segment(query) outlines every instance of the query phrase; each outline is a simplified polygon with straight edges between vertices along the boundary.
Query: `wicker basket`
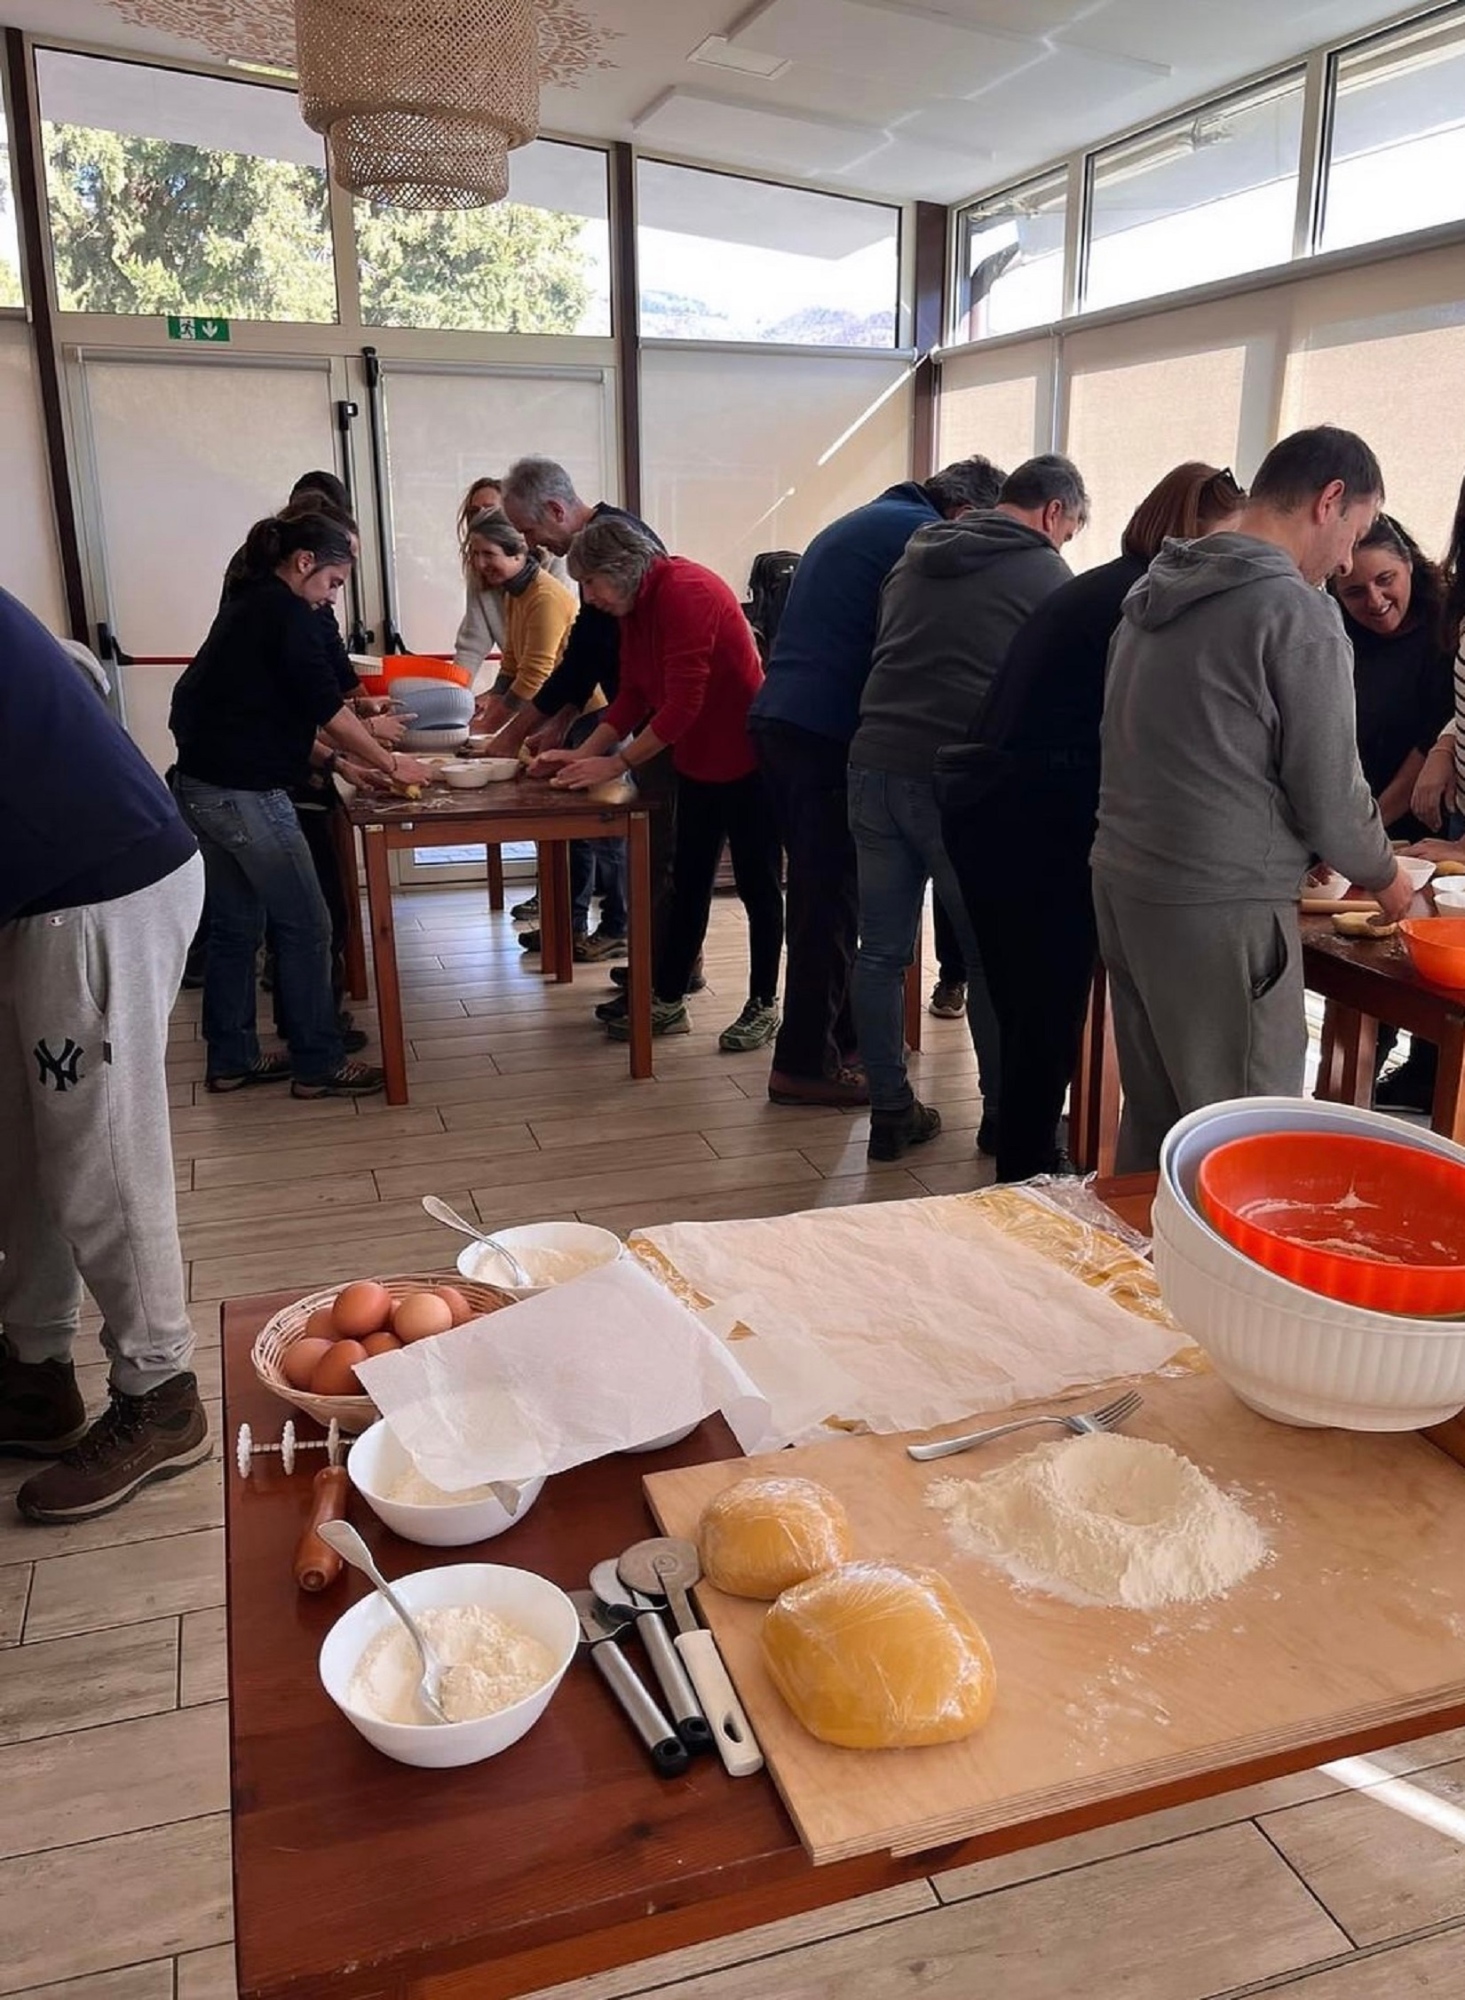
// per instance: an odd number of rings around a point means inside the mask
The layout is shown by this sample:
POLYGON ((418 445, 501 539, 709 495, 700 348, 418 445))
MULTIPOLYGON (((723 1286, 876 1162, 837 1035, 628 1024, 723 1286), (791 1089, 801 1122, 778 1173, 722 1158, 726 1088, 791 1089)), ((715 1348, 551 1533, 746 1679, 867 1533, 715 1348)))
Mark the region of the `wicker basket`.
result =
MULTIPOLYGON (((325 1426, 334 1418, 342 1432, 357 1435, 377 1420, 378 1411, 367 1394, 324 1396, 291 1387, 281 1369, 283 1353, 304 1335, 307 1320, 316 1309, 332 1304, 345 1282, 306 1296, 272 1316, 256 1337, 251 1357, 258 1379, 271 1392, 325 1426)), ((454 1274, 408 1275, 379 1278, 394 1302, 414 1291, 447 1284, 461 1293, 477 1314, 486 1314, 515 1302, 510 1294, 491 1286, 464 1279, 454 1274)))

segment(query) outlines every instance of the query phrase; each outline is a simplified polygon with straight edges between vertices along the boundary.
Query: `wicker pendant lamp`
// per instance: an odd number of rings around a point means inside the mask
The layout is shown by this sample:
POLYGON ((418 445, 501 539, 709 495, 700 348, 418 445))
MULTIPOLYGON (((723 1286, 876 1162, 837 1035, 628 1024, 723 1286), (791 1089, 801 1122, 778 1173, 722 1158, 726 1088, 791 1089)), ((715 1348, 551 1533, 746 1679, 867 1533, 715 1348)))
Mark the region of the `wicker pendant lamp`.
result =
POLYGON ((328 139, 333 175, 346 190, 371 201, 412 209, 442 210, 481 207, 502 200, 508 189, 508 150, 530 143, 538 131, 538 24, 532 0, 295 0, 300 106, 305 123, 328 139))

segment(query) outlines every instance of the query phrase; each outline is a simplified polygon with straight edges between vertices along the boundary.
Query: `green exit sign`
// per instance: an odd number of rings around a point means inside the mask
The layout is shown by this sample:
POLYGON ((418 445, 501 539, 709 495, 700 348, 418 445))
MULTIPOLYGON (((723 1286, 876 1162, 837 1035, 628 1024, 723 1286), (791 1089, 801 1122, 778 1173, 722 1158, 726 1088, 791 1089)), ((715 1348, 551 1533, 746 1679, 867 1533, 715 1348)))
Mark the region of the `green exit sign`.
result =
POLYGON ((167 332, 169 340, 209 344, 225 344, 231 340, 230 321, 222 317, 171 316, 167 316, 167 332))

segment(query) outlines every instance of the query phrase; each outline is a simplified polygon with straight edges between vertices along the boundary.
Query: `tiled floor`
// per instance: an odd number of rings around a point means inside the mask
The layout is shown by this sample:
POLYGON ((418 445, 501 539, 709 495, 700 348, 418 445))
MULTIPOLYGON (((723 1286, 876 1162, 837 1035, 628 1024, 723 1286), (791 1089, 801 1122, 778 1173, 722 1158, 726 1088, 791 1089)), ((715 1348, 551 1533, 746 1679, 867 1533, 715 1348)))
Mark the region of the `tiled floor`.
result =
MULTIPOLYGON (((624 1230, 659 1218, 739 1216, 967 1188, 980 1179, 972 1147, 980 1108, 964 1024, 930 1021, 918 1085, 947 1119, 942 1137, 901 1165, 866 1170, 862 1118, 768 1106, 765 1056, 721 1057, 714 1034, 740 1008, 741 914, 720 900, 695 1034, 657 1046, 657 1082, 633 1086, 588 1014, 607 988, 589 967, 570 989, 542 987, 477 889, 412 892, 399 903, 399 943, 413 1057, 412 1106, 293 1103, 279 1090, 217 1101, 202 1094, 196 995, 180 1002, 172 1063, 179 1196, 200 1344, 197 1368, 217 1421, 217 1301, 231 1293, 332 1281, 370 1269, 446 1260, 453 1246, 418 1206, 428 1190, 495 1222, 574 1214, 624 1230)), ((1293 2000, 1384 2000, 1465 1994, 1465 1731, 916 1883, 906 1888, 556 1990, 556 2000, 605 2000, 663 1989, 683 2000, 833 2000, 858 1981, 862 2000, 1046 2000, 1080 1990, 1098 2000, 1188 2000, 1282 1990, 1293 2000)), ((70 1529, 30 1529, 2 1508, 24 1471, 0 1467, 0 1994, 59 2000, 227 2000, 233 1995, 224 1712, 221 1471, 218 1461, 100 1521, 70 1529)), ((89 1326, 81 1355, 89 1395, 106 1393, 89 1326)))

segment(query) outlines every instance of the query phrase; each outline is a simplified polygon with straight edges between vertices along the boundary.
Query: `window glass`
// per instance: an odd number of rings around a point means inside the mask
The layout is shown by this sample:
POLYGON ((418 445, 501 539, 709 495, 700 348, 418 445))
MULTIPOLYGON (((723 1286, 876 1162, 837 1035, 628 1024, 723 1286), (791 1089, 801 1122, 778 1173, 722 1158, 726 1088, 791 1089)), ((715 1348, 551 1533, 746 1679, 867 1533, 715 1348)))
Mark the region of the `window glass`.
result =
POLYGON ((1300 158, 1304 74, 1299 70, 1093 156, 1088 260, 1083 304, 1088 311, 1213 281, 1290 260, 1292 254, 1300 158))
POLYGON ((1066 170, 973 205, 962 214, 960 239, 962 247, 960 317, 954 339, 972 340, 1050 323, 1062 316, 1064 300, 1064 252, 1069 179, 1066 170))
POLYGON ((50 222, 60 309, 99 313, 214 315, 266 321, 329 322, 336 318, 336 297, 322 141, 302 124, 293 92, 142 65, 41 50, 37 62, 50 222))
POLYGON ((506 201, 486 208, 446 212, 406 210, 358 202, 356 220, 362 318, 366 324, 495 332, 607 335, 610 327, 607 154, 592 148, 539 141, 510 153, 510 194, 506 201))
POLYGON ((7 127, 3 109, 0 107, 0 307, 23 305, 19 249, 7 127))
POLYGON ((1329 251, 1465 217, 1465 9, 1455 9, 1449 17, 1345 51, 1335 60, 1335 90, 1325 211, 1320 247, 1329 251))
POLYGON ((644 337, 856 347, 892 347, 897 335, 899 215, 897 208, 642 159, 637 166, 640 331, 644 337))

